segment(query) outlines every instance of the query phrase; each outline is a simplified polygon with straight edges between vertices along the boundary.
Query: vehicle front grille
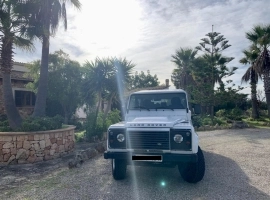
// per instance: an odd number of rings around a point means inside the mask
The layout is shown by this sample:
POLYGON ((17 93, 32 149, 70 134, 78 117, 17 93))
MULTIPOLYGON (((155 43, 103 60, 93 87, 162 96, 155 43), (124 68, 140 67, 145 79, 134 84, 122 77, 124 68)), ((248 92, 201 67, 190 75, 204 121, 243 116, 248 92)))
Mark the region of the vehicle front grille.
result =
POLYGON ((169 130, 168 132, 162 131, 164 132, 140 131, 129 131, 127 135, 128 135, 127 144, 128 148, 133 149, 157 149, 168 150, 170 149, 169 134, 169 130))

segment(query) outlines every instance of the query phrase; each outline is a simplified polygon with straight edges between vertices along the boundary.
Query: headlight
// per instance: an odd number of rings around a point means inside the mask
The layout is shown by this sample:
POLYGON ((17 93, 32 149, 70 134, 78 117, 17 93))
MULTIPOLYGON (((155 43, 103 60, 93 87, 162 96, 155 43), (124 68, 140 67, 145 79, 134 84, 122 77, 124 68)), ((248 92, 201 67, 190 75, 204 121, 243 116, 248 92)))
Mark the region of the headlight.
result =
POLYGON ((181 143, 183 140, 183 136, 179 134, 176 134, 174 137, 174 141, 177 143, 181 143))
POLYGON ((123 142, 125 139, 124 134, 119 134, 117 135, 117 139, 119 142, 123 142))

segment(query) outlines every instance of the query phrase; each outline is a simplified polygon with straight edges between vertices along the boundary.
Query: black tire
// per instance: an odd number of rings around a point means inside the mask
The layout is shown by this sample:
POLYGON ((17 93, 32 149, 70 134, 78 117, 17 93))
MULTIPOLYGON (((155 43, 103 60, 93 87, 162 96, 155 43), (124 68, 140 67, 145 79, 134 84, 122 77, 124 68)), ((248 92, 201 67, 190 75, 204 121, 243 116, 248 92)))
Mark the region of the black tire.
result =
POLYGON ((205 172, 205 163, 204 156, 202 151, 199 146, 198 149, 198 154, 197 152, 198 157, 198 161, 195 163, 187 163, 179 164, 178 167, 179 171, 181 175, 184 180, 190 183, 196 183, 202 180, 204 176, 205 172))
POLYGON ((112 159, 112 174, 114 179, 116 180, 120 180, 125 178, 126 176, 126 172, 127 164, 125 160, 116 159, 112 159))

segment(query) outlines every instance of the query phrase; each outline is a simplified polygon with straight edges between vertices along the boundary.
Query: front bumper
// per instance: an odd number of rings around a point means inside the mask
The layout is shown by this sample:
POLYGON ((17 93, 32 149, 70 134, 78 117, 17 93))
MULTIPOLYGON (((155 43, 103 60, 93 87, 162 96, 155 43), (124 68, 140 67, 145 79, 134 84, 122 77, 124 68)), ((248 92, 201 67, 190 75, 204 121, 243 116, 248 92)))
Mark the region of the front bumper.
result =
MULTIPOLYGON (((159 154, 161 153, 152 153, 150 154, 139 154, 142 155, 161 155, 162 157, 162 162, 165 163, 173 163, 190 162, 197 162, 197 154, 179 154, 165 153, 159 154)), ((132 161, 132 157, 134 154, 135 153, 127 152, 113 152, 105 151, 104 154, 104 158, 107 159, 123 159, 129 161, 127 162, 131 162, 132 161)))

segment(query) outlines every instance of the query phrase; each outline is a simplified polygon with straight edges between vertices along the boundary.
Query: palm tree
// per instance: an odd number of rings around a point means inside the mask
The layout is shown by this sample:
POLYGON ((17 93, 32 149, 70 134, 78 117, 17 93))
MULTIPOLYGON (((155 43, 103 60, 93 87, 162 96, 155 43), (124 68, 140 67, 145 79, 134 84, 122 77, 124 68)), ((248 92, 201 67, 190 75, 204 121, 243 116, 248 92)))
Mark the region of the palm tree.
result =
POLYGON ((242 78, 242 82, 249 82, 250 80, 251 91, 252 109, 252 118, 254 119, 258 119, 259 117, 259 112, 257 96, 257 85, 259 77, 261 78, 261 77, 260 73, 256 73, 258 72, 254 69, 254 63, 258 56, 258 51, 255 50, 253 46, 252 48, 251 46, 250 51, 246 50, 243 51, 245 57, 240 60, 239 62, 246 65, 247 64, 251 65, 250 66, 245 73, 242 78))
POLYGON ((111 84, 109 80, 113 75, 113 68, 112 63, 111 63, 109 58, 105 59, 96 58, 94 62, 93 61, 91 62, 87 61, 84 66, 88 71, 85 78, 84 86, 83 86, 85 90, 86 96, 92 96, 97 95, 97 100, 98 98, 95 116, 95 118, 93 122, 93 126, 95 129, 97 117, 99 112, 102 100, 108 91, 107 90, 107 86, 111 84))
POLYGON ((22 120, 20 115, 16 107, 13 95, 11 81, 11 73, 13 62, 13 45, 26 50, 30 50, 33 49, 33 45, 30 40, 26 38, 21 36, 22 30, 27 26, 26 21, 20 14, 15 12, 14 9, 19 3, 19 1, 13 0, 9 1, 0 1, 0 31, 3 35, 1 36, 1 53, 0 62, 1 70, 3 78, 3 91, 5 111, 7 115, 10 127, 14 130, 20 126, 22 120))
POLYGON ((176 51, 174 55, 172 55, 172 58, 174 59, 170 60, 176 64, 177 68, 173 70, 172 76, 171 79, 174 84, 176 87, 177 88, 181 88, 188 91, 188 86, 193 83, 193 79, 191 75, 191 70, 193 63, 194 60, 197 53, 197 50, 194 50, 190 48, 181 48, 177 50, 176 51))
POLYGON ((252 42, 260 51, 260 53, 254 63, 254 69, 259 72, 262 76, 264 84, 264 87, 267 104, 268 110, 268 115, 270 118, 270 64, 269 51, 268 49, 270 45, 270 25, 256 25, 252 30, 252 31, 246 33, 246 38, 252 42))
POLYGON ((50 36, 54 35, 56 32, 59 24, 59 20, 62 19, 63 20, 65 31, 67 28, 66 1, 70 3, 76 8, 80 9, 81 5, 79 0, 30 0, 23 6, 22 10, 29 13, 29 22, 32 26, 30 28, 26 29, 25 34, 31 37, 35 37, 39 38, 42 42, 42 54, 40 72, 40 78, 35 106, 33 116, 44 116, 45 114, 46 103, 48 82, 48 67, 49 49, 50 43, 49 45, 50 36))

